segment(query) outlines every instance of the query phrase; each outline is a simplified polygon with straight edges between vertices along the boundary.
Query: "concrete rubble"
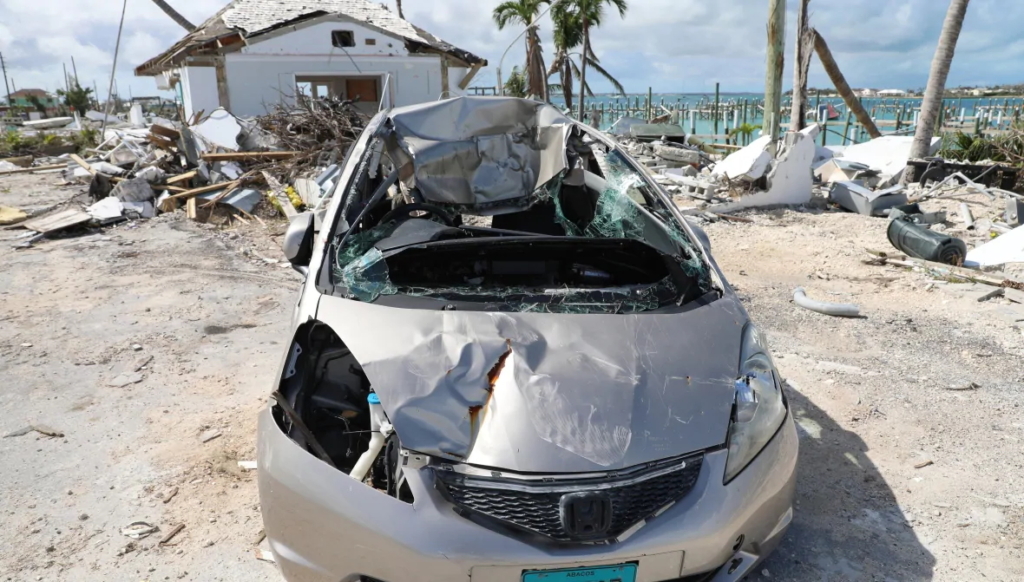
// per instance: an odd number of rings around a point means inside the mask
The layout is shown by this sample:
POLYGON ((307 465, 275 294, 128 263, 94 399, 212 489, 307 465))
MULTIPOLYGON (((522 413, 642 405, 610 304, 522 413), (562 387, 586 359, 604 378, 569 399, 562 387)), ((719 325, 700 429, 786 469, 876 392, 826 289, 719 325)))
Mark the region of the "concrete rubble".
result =
MULTIPOLYGON (((281 106, 262 118, 241 119, 222 108, 184 123, 143 115, 141 108, 133 108, 125 119, 88 111, 81 124, 101 124, 106 116, 107 125, 99 144, 84 157, 71 153, 48 157, 21 157, 1 162, 0 173, 59 172, 66 184, 88 183, 92 204, 81 207, 74 221, 60 217, 44 235, 66 229, 104 226, 127 220, 140 220, 183 209, 191 219, 205 222, 211 219, 246 222, 264 201, 270 213, 289 217, 305 208, 314 208, 336 185, 340 171, 338 163, 346 148, 358 136, 368 119, 347 102, 301 102, 290 108, 281 106)), ((4 210, 4 222, 11 225, 34 217, 15 209, 4 210)))
POLYGON ((637 138, 635 133, 645 127, 641 119, 623 118, 608 131, 654 174, 654 179, 673 195, 684 213, 703 218, 740 220, 727 214, 745 209, 810 205, 815 194, 827 201, 830 208, 899 221, 898 236, 890 236, 890 243, 910 257, 969 267, 991 267, 1024 262, 1023 196, 1007 189, 1017 182, 1018 170, 994 163, 970 164, 935 158, 942 141, 934 137, 930 157, 925 160, 909 160, 913 137, 889 135, 851 146, 818 147, 815 143, 821 129, 816 125, 782 136, 774 153, 770 139, 765 135, 723 157, 718 149, 682 135, 665 136, 652 142, 637 138), (948 219, 959 215, 952 203, 966 194, 983 200, 984 208, 971 207, 986 216, 952 222, 948 219), (919 182, 901 185, 903 175, 909 166, 916 168, 919 182))

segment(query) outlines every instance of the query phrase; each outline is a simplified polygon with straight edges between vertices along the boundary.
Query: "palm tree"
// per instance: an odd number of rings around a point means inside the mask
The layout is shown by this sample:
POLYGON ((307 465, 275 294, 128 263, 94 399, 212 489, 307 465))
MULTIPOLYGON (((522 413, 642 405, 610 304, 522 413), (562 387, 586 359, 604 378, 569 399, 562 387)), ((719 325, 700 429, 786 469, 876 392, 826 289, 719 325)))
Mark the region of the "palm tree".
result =
MULTIPOLYGON (((610 78, 609 74, 601 68, 591 46, 590 39, 590 31, 592 27, 599 27, 603 24, 605 14, 604 10, 606 5, 611 6, 619 12, 620 17, 625 17, 628 7, 627 0, 569 0, 558 5, 554 17, 557 22, 567 20, 566 25, 578 26, 583 48, 581 52, 579 106, 579 120, 583 119, 586 94, 590 91, 586 81, 587 67, 591 66, 605 77, 610 78)), ((620 90, 621 85, 615 87, 620 90)))
MULTIPOLYGON (((555 26, 554 37, 556 52, 552 65, 548 72, 548 78, 559 73, 560 83, 552 86, 561 89, 567 110, 573 110, 574 78, 580 80, 580 94, 582 106, 584 95, 594 95, 585 77, 585 68, 592 68, 610 82, 619 94, 626 94, 623 85, 603 68, 590 43, 586 41, 587 35, 583 25, 584 15, 591 26, 600 26, 603 15, 603 3, 588 4, 588 13, 582 12, 572 4, 582 0, 571 0, 556 7, 553 16, 555 26), (573 50, 586 43, 585 52, 574 53, 573 50), (581 57, 579 65, 573 60, 573 56, 581 57)), ((601 2, 613 2, 623 12, 626 8, 626 0, 601 0, 601 2)))
MULTIPOLYGON (((945 87, 957 43, 963 24, 968 6, 970 0, 951 0, 931 68, 929 79, 922 102, 920 115, 910 155, 912 159, 920 159, 928 155, 944 97, 945 87)), ((914 178, 913 168, 908 167, 902 179, 905 184, 914 178)))
MULTIPOLYGON (((545 101, 549 100, 548 96, 541 42, 537 27, 530 27, 526 35, 526 61, 525 72, 528 82, 528 92, 532 95, 545 101)), ((551 0, 507 0, 495 8, 493 17, 500 31, 510 24, 530 26, 539 15, 542 5, 547 4, 551 0)))

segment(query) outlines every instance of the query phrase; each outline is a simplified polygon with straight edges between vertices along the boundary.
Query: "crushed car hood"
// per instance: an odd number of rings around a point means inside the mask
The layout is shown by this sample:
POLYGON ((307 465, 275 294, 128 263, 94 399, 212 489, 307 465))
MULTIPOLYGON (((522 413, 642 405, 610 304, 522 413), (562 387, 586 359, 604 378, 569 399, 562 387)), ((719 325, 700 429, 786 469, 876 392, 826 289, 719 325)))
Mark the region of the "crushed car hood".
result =
POLYGON ((320 298, 317 318, 333 328, 360 362, 405 448, 478 466, 532 473, 567 473, 615 470, 725 444, 735 392, 742 331, 748 317, 736 299, 729 295, 709 303, 694 302, 687 311, 671 314, 603 315, 567 315, 406 309, 373 305, 325 295, 320 298))
POLYGON ((522 99, 490 97, 461 97, 396 109, 388 115, 386 130, 389 156, 400 166, 411 167, 413 173, 404 180, 410 188, 416 187, 426 202, 443 205, 452 205, 496 213, 525 206, 536 191, 568 168, 566 145, 573 128, 572 122, 551 105, 522 99))

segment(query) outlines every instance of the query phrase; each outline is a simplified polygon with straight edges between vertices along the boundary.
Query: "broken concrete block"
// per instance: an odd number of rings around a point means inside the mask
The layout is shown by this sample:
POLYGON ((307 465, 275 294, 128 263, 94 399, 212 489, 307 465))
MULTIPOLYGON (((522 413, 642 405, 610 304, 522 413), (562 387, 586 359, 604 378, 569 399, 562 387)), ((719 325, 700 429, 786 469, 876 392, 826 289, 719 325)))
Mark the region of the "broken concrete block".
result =
POLYGON ((112 387, 119 388, 141 382, 144 378, 142 374, 137 372, 133 372, 131 373, 124 373, 119 375, 109 382, 108 385, 112 387))
POLYGON ((687 164, 699 164, 701 161, 701 156, 698 151, 667 145, 654 145, 654 152, 656 157, 672 162, 687 164))
POLYGON ((850 211, 869 216, 884 216, 884 210, 907 204, 908 199, 902 186, 896 186, 885 190, 873 191, 856 182, 848 181, 840 181, 832 184, 829 195, 831 201, 850 211))
POLYGON ((820 132, 819 126, 813 125, 799 132, 788 132, 785 136, 773 168, 768 174, 768 190, 746 195, 734 202, 715 206, 708 209, 714 212, 731 212, 739 209, 779 205, 796 205, 805 204, 811 200, 813 183, 811 167, 816 151, 815 139, 820 132))
MULTIPOLYGON (((771 142, 770 137, 764 136, 755 140, 749 145, 733 153, 717 164, 712 171, 713 176, 724 176, 731 180, 743 179, 749 181, 754 181, 764 176, 772 159, 771 155, 765 150, 771 142)), ((808 164, 808 173, 810 170, 810 164, 808 164)))

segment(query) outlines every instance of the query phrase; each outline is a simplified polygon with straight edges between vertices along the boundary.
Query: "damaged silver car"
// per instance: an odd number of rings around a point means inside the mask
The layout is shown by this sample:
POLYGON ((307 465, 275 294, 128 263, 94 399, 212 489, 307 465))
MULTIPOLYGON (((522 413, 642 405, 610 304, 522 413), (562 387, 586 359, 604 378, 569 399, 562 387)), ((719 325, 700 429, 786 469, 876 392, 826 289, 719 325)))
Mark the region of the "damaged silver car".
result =
POLYGON ((646 172, 607 137, 566 117, 551 106, 516 98, 462 98, 383 112, 375 117, 348 154, 333 193, 319 209, 296 218, 286 236, 286 255, 306 277, 274 396, 260 418, 258 444, 259 489, 266 534, 285 579, 294 582, 558 582, 732 581, 743 578, 776 547, 791 521, 798 441, 782 384, 764 340, 710 256, 706 235, 688 223, 646 172))

